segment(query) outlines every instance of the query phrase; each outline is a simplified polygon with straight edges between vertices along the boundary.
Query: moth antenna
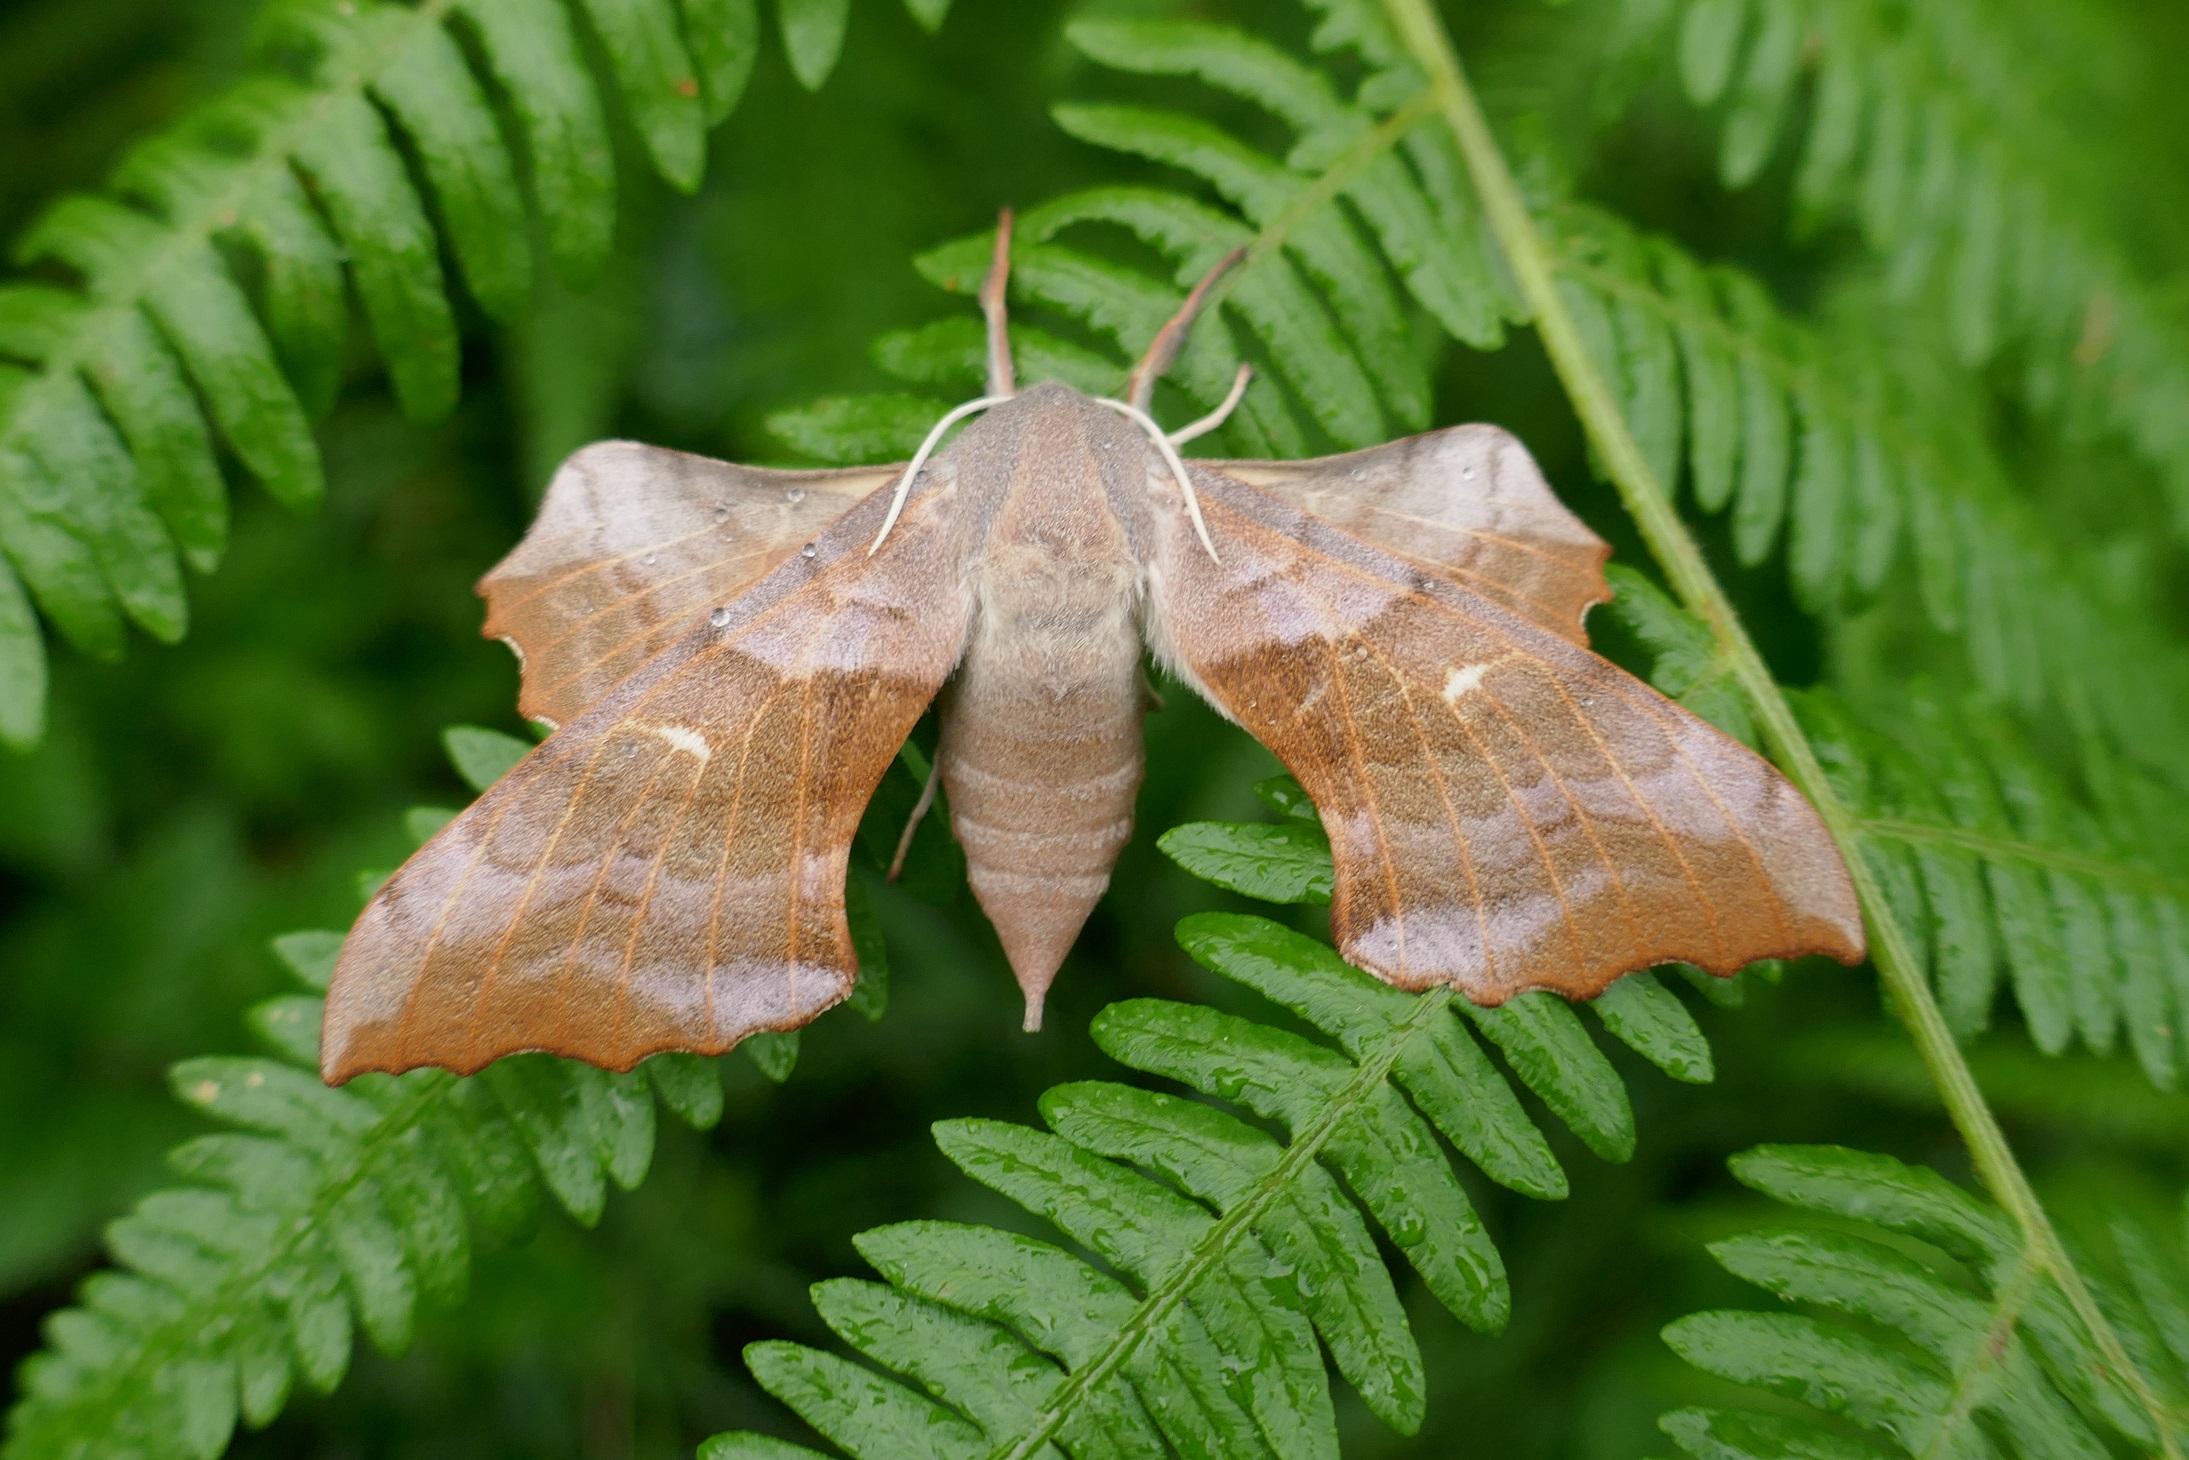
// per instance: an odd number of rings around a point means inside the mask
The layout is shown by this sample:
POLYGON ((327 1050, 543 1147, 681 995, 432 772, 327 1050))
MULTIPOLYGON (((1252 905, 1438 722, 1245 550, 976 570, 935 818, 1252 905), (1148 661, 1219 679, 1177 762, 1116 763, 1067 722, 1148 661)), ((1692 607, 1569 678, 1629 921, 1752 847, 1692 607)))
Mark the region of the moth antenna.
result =
POLYGON ((934 803, 939 785, 939 755, 932 764, 920 796, 911 812, 895 849, 885 880, 891 883, 898 881, 917 829, 934 803))
POLYGON ((1109 398, 1096 398, 1098 403, 1113 409, 1132 420, 1146 432, 1164 458, 1167 465, 1181 488, 1189 515, 1200 541, 1214 562, 1221 563, 1199 507, 1197 496, 1184 463, 1171 441, 1145 410, 1125 402, 1109 398))
POLYGON ((1251 364, 1241 363, 1232 385, 1224 400, 1210 413, 1175 431, 1168 433, 1168 440, 1174 445, 1180 445, 1213 431, 1221 426, 1241 401, 1253 376, 1251 364))
POLYGON ((1232 251, 1221 260, 1194 286, 1177 312, 1157 333, 1141 361, 1137 364, 1128 380, 1126 400, 1144 413, 1150 404, 1155 383, 1170 367, 1183 345, 1191 326, 1217 281, 1244 256, 1244 247, 1232 251))
POLYGON ((1015 393, 1014 369, 1007 329, 1006 293, 1009 273, 1013 218, 1012 209, 1000 209, 993 258, 979 295, 986 322, 987 346, 987 395, 1008 398, 1015 393))
POLYGON ((888 513, 869 551, 870 556, 879 549, 902 512, 917 476, 946 430, 960 419, 1003 402, 1009 396, 984 396, 959 405, 948 412, 932 427, 896 486, 888 513))

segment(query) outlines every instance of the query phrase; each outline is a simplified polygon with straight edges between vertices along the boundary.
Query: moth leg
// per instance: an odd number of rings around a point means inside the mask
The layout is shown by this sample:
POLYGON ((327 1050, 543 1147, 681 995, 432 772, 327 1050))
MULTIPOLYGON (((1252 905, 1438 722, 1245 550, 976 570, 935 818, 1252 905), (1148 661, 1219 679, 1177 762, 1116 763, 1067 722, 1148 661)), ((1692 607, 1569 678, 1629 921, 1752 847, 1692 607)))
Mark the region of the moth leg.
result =
POLYGON ((899 879, 916 831, 933 804, 938 792, 940 759, 939 755, 931 765, 921 794, 910 813, 897 845, 886 875, 886 881, 893 883, 899 879))
POLYGON ((1213 431, 1221 426, 1241 401, 1253 376, 1253 370, 1250 364, 1242 362, 1237 371, 1233 384, 1224 399, 1213 411, 1189 424, 1169 433, 1168 438, 1175 447, 1213 431))
POLYGON ((1245 250, 1239 247, 1226 255, 1194 286, 1177 312, 1157 333, 1143 358, 1135 367, 1128 381, 1126 401, 1137 410, 1146 412, 1156 382, 1175 360, 1195 319, 1219 279, 1243 257, 1245 250))
POLYGON ((987 350, 987 397, 1007 397, 1015 394, 1014 368, 1007 330, 1006 290, 1009 271, 1013 216, 1009 208, 1000 209, 993 258, 981 291, 980 300, 986 322, 987 350))

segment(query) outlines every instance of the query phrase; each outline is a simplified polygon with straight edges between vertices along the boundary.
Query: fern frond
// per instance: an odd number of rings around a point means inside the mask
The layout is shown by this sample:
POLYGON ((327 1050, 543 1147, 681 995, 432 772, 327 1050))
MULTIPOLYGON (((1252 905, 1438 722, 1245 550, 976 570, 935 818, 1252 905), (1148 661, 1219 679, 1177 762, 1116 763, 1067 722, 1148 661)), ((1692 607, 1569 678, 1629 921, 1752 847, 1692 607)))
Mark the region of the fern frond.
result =
MULTIPOLYGON (((1474 1010, 1445 991, 1408 996, 1346 965, 1326 946, 1258 917, 1206 914, 1182 922, 1178 940, 1198 962, 1291 1010, 1328 1038, 1327 1045, 1241 1017, 1163 1000, 1129 1000, 1098 1015, 1093 1037, 1115 1060, 1192 1088, 1222 1106, 1101 1081, 1057 1086, 1040 1101, 1050 1134, 991 1120, 940 1123, 937 1144, 965 1173, 1039 1215, 1123 1277, 1121 1282, 1055 1245, 979 1227, 924 1221, 869 1231, 854 1242, 887 1284, 832 1280, 813 1289, 820 1315, 846 1342, 917 1389, 795 1343, 756 1343, 746 1354, 760 1384, 853 1456, 1037 1454, 1055 1441, 1075 1455, 1234 1454, 1335 1455, 1336 1437, 1317 1341, 1379 1419, 1407 1434, 1423 1419, 1422 1362, 1369 1229, 1372 1221, 1454 1316, 1483 1332, 1503 1327, 1510 1305, 1503 1266, 1433 1132, 1439 1132, 1494 1181, 1538 1198, 1563 1197, 1566 1178, 1507 1080, 1530 1087, 1598 1153, 1617 1161, 1632 1153, 1633 1123, 1621 1083, 1562 1000, 1527 995, 1498 1010, 1474 1010), (1281 1141, 1229 1112, 1233 1107, 1284 1128, 1281 1141), (1469 1026, 1501 1050, 1513 1075, 1501 1075, 1469 1026)), ((1657 984, 1633 987, 1633 1029, 1651 1020, 1684 1047, 1688 1078, 1708 1079, 1708 1049, 1678 1001, 1657 984)), ((746 1434, 715 1437, 706 1457, 808 1453, 746 1434)), ((1665 1039, 1634 1038, 1663 1057, 1665 1039)))
MULTIPOLYGON (((1481 221, 1449 143, 1422 126, 1418 103, 1386 116, 1340 96, 1328 78, 1257 39, 1225 28, 1178 22, 1086 22, 1067 29, 1076 46, 1103 63, 1156 74, 1192 74, 1265 107, 1295 135, 1287 154, 1275 157, 1192 115, 1104 105, 1062 104, 1054 113, 1063 129, 1095 144, 1152 157, 1207 180, 1228 207, 1148 186, 1096 188, 1021 213, 1014 236, 1011 285, 1016 300, 1057 311, 1106 343, 1099 352, 1022 324, 1012 331, 1025 372, 1114 392, 1129 361, 1177 307, 1186 288, 1235 247, 1247 257, 1217 288, 1221 305, 1194 331, 1165 385, 1198 415, 1223 398, 1240 359, 1253 359, 1264 378, 1216 440, 1238 454, 1297 456, 1320 448, 1363 446, 1428 423, 1428 364, 1407 299, 1452 335, 1487 349, 1499 342, 1510 311, 1481 221), (1103 235, 1129 235, 1167 260, 1168 278, 1115 260, 1103 235)), ((899 379, 960 387, 977 382, 978 340, 960 325, 939 325, 884 340, 877 357, 899 379)), ((951 242, 916 261, 925 275, 951 292, 973 293, 987 268, 990 235, 951 242)), ((877 399, 871 406, 831 405, 865 423, 897 425, 893 449, 907 450, 924 428, 877 399)), ((805 412, 779 415, 780 432, 810 454, 818 443, 805 412)))
MULTIPOLYGON (((598 1222, 611 1186, 631 1190, 647 1175, 660 1105, 695 1129, 711 1128, 723 1110, 722 1083, 710 1059, 660 1054, 623 1075, 537 1053, 501 1060, 470 1080, 433 1070, 361 1077, 338 1091, 320 1083, 317 1066, 323 992, 344 939, 337 931, 302 931, 276 938, 273 949, 307 990, 256 1005, 247 1020, 270 1056, 187 1059, 170 1072, 176 1096, 228 1129, 177 1146, 169 1162, 189 1184, 153 1193, 106 1231, 114 1268, 86 1281, 77 1305, 46 1320, 47 1348, 22 1365, 19 1401, 9 1415, 4 1460, 103 1454, 206 1460, 223 1453, 238 1422, 261 1427, 281 1412, 298 1380, 319 1393, 336 1387, 349 1366, 355 1328, 388 1354, 408 1346, 421 1302, 446 1306, 463 1298, 474 1241, 508 1241, 531 1228, 544 1194, 581 1226, 598 1222)), ((458 726, 445 736, 453 765, 482 791, 530 748, 500 732, 458 726)), ((875 1018, 886 995, 886 966, 870 913, 855 892, 851 914, 862 967, 854 1007, 875 1018)), ((788 1077, 798 1044, 792 1035, 741 1046, 773 1080, 788 1077)), ((421 842, 454 813, 418 807, 408 821, 421 842)))
MULTIPOLYGON (((1711 1245, 1712 1255, 1733 1274, 1813 1313, 1722 1311, 1689 1315, 1664 1329, 1665 1341, 1695 1367, 1807 1407, 1815 1417, 1693 1408, 1664 1415, 1660 1427, 1696 1460, 1774 1460, 1790 1456, 1953 1455, 2095 1460, 2112 1452, 2109 1440, 2148 1448, 2157 1440, 2151 1421, 2105 1368, 2060 1296, 2026 1269, 2013 1227, 2002 1215, 1925 1168, 1838 1147, 1766 1146, 1733 1158, 1736 1178, 1777 1201, 1827 1219, 1829 1225, 1747 1233, 1711 1245), (1852 1426, 1863 1438, 1822 1420, 1826 1414, 1852 1426)), ((2142 1372, 2155 1380, 2173 1427, 2181 1428, 2189 1367, 2181 1323, 2189 1298, 2172 1253, 2133 1223, 2115 1223, 2113 1256, 2128 1281, 2098 1291, 2142 1372)))
MULTIPOLYGON (((2189 879, 2161 845, 2131 843, 2133 819, 2098 815, 2053 774, 2006 719, 1976 706, 1957 708, 1918 686, 1899 705, 1890 736, 1860 731, 1823 695, 1802 703, 1815 742, 1850 805, 1859 810, 1866 854, 1904 921, 1925 945, 1940 1003, 1956 1033, 1965 1037, 1984 1027, 2004 974, 2039 1049, 2057 1055, 2076 1037, 2096 1053, 2111 1053, 2122 1033, 2153 1083, 2172 1089, 2189 1025, 2189 879)), ((2189 811, 2189 800, 2147 783, 2139 791, 2179 816, 2189 811)))
POLYGON ((2013 487, 1984 436, 1978 402, 1876 327, 1876 310, 1849 311, 1845 325, 1807 326, 1784 317, 1754 280, 1726 268, 1705 268, 1668 241, 1644 238, 1606 214, 1574 205, 1551 220, 1561 287, 1651 463, 1667 483, 1686 477, 1698 508, 1728 512, 1735 555, 1752 565, 1780 553, 1798 600, 1827 619, 1854 616, 1910 576, 1932 626, 1960 638, 1969 675, 1992 699, 2081 719, 2147 767, 2178 776, 2178 728, 2189 715, 2189 654, 2156 628, 2146 604, 2120 602, 2094 567, 2071 560, 2013 487))
MULTIPOLYGON (((1318 1344, 1375 1415, 1404 1434, 1423 1420, 1424 1366, 1370 1229, 1379 1229, 1448 1311, 1479 1332, 1501 1329, 1511 1309, 1504 1269, 1438 1135, 1495 1183, 1539 1200, 1564 1198, 1568 1179, 1516 1092, 1526 1087, 1602 1159, 1628 1160, 1636 1137, 1626 1090, 1567 1002, 1540 992, 1481 1010, 1443 990, 1407 995, 1346 964, 1330 947, 1261 917, 1201 913, 1178 924, 1178 942, 1197 962, 1299 1016, 1324 1042, 1209 1008, 1149 998, 1114 1004, 1095 1018, 1092 1035, 1113 1060, 1198 1092, 1195 1100, 1097 1080, 1055 1087, 1039 1102, 1049 1133, 995 1121, 946 1121, 934 1128, 939 1146, 963 1171, 1051 1224, 1111 1272, 1051 1243, 959 1223, 908 1222, 853 1239, 886 1283, 832 1280, 812 1289, 818 1312, 847 1344, 909 1385, 809 1347, 764 1341, 746 1351, 759 1383, 852 1456, 1135 1455, 1334 1457, 1337 1439, 1318 1344)), ((1188 870, 1255 897, 1326 901, 1329 847, 1302 788, 1281 776, 1255 789, 1284 820, 1276 825, 1198 823, 1170 830, 1160 844, 1188 870), (1320 857, 1323 891, 1301 886, 1296 864, 1320 857), (1283 870, 1271 873, 1270 833, 1284 833, 1283 870)), ((1647 972, 1623 979, 1593 1006, 1608 1031, 1680 1079, 1710 1081, 1711 1051, 1683 1004, 1647 972)), ((813 1451, 739 1432, 708 1441, 704 1460, 787 1460, 813 1451)))
POLYGON ((1660 23, 1627 32, 1677 56, 1685 90, 1698 105, 1718 108, 1721 174, 1732 187, 1750 183, 1779 146, 1807 72, 1810 102, 1794 187, 1802 221, 1838 217, 1856 223, 1904 300, 1926 287, 1942 300, 1951 340, 1962 361, 1975 364, 2010 346, 2023 397, 2036 409, 2123 436, 2164 475, 2177 525, 2189 530, 2189 426, 2177 404, 2189 393, 2189 319, 2117 242, 2135 220, 2120 218, 2120 200, 2139 197, 2163 176, 2175 140, 2140 125, 2139 109, 2092 87, 2072 99, 2063 94, 2080 74, 2122 75, 2131 37, 2075 6, 1997 8, 1958 0, 1824 0, 1791 4, 1685 0, 1655 11, 1660 23), (2118 174, 2094 176, 2093 127, 2103 128, 2118 174))
MULTIPOLYGON (((322 467, 309 422, 329 407, 339 384, 352 283, 403 410, 417 421, 445 416, 458 395, 459 344, 434 215, 471 295, 490 318, 509 320, 527 306, 533 289, 524 177, 556 267, 575 283, 591 278, 607 255, 615 217, 615 175, 601 88, 585 63, 580 29, 596 40, 652 166, 671 185, 690 192, 701 180, 706 130, 736 107, 757 53, 756 0, 272 0, 254 29, 254 73, 180 123, 138 145, 115 172, 109 192, 61 198, 16 243, 15 262, 62 267, 79 281, 68 289, 31 281, 0 285, 0 744, 27 748, 42 734, 45 662, 30 603, 81 651, 110 660, 122 652, 127 621, 168 642, 188 625, 181 566, 209 572, 226 544, 227 506, 215 441, 283 504, 301 509, 319 499, 322 467), (255 261, 257 308, 228 258, 233 252, 255 261)), ((778 0, 798 79, 818 87, 839 56, 848 0, 778 0)), ((923 26, 939 25, 948 0, 906 0, 923 26)))
MULTIPOLYGON (((1964 1040, 1986 1028, 2003 985, 2010 985, 2036 1046, 2053 1056, 2079 1038, 2096 1053, 2112 1053, 2122 1032, 2152 1083, 2171 1089, 2189 1049, 2189 860, 2157 834, 2132 840, 2140 819, 2093 805, 2052 770, 2006 716, 1979 703, 1957 705, 1918 684, 1857 712, 1828 690, 1797 697, 1806 731, 1838 793, 1856 814, 1863 848, 1901 924, 1911 935, 1952 1029, 1964 1040)), ((1741 738, 1753 738, 1744 707, 1714 657, 1711 635, 1637 572, 1615 568, 1612 612, 1655 659, 1651 677, 1660 689, 1741 738)), ((2189 801, 2160 784, 2140 780, 2133 790, 2154 830, 2189 817, 2189 801)))
MULTIPOLYGON (((249 1016, 277 1057, 205 1057, 181 1062, 171 1075, 177 1096, 233 1130, 178 1146, 170 1162, 192 1185, 155 1193, 108 1228, 107 1245, 119 1268, 88 1280, 79 1303, 46 1321, 47 1350, 25 1362, 4 1453, 12 1460, 96 1452, 210 1458, 222 1453, 238 1420, 257 1427, 280 1413, 298 1377, 314 1391, 332 1390, 348 1367, 354 1326, 390 1354, 408 1346, 419 1301, 454 1302, 465 1290, 473 1228, 490 1237, 514 1237, 530 1223, 542 1186, 571 1217, 588 1226, 599 1218, 609 1183, 628 1189, 644 1178, 653 1146, 656 1098, 702 1129, 721 1111, 720 1083, 702 1060, 666 1055, 623 1077, 543 1056, 522 1056, 469 1083, 435 1072, 362 1079, 346 1090, 327 1090, 316 1076, 319 997, 299 994, 262 1003, 249 1016)), ((341 940, 336 933, 289 934, 276 945, 309 988, 322 988, 341 940)))

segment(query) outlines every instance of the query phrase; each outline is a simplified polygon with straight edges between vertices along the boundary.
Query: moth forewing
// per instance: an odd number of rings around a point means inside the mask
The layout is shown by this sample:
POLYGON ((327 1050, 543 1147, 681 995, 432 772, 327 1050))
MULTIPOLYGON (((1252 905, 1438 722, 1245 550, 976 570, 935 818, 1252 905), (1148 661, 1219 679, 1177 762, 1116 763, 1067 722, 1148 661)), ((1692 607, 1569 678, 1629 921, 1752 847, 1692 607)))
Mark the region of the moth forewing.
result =
POLYGON ((1150 580, 1163 646, 1202 691, 1278 755, 1313 797, 1330 834, 1337 875, 1332 927, 1347 958, 1404 988, 1450 983, 1484 1004, 1536 987, 1589 998, 1626 972, 1679 958, 1725 974, 1759 958, 1821 953, 1854 963, 1864 953, 1860 919, 1846 870, 1813 809, 1770 764, 1599 657, 1484 596, 1331 526, 1225 473, 1195 472, 1222 562, 1202 556, 1183 512, 1156 498, 1160 542, 1150 580))
POLYGON ((505 1054, 538 1048, 621 1070, 663 1049, 721 1052, 756 1030, 796 1028, 849 993, 856 968, 842 900, 848 846, 875 786, 958 658, 965 639, 964 549, 946 472, 913 499, 883 553, 866 553, 887 504, 873 493, 716 613, 709 611, 545 742, 408 861, 375 896, 349 934, 331 984, 322 1036, 322 1072, 329 1081, 432 1064, 468 1073, 505 1054))
POLYGON ((899 475, 891 465, 838 471, 781 471, 751 468, 628 441, 605 441, 578 450, 559 467, 524 538, 478 585, 489 607, 483 633, 510 644, 523 666, 520 712, 553 725, 574 718, 621 679, 675 642, 703 616, 722 608, 868 495, 899 475))

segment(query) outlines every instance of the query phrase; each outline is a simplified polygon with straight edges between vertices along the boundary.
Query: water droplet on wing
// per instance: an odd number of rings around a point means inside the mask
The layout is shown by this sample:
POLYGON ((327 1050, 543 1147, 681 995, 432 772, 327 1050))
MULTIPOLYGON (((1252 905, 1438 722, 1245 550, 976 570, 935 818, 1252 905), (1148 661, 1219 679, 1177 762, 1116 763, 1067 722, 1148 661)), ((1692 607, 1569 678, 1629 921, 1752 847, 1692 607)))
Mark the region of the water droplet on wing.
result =
POLYGON ((791 488, 786 493, 787 500, 794 505, 801 503, 807 495, 803 489, 791 488))
POLYGON ((802 547, 800 551, 801 557, 809 560, 816 557, 817 551, 815 544, 809 542, 802 547))
POLYGON ((724 607, 717 607, 709 614, 709 621, 712 626, 719 629, 725 627, 730 621, 732 616, 730 608, 724 607))

